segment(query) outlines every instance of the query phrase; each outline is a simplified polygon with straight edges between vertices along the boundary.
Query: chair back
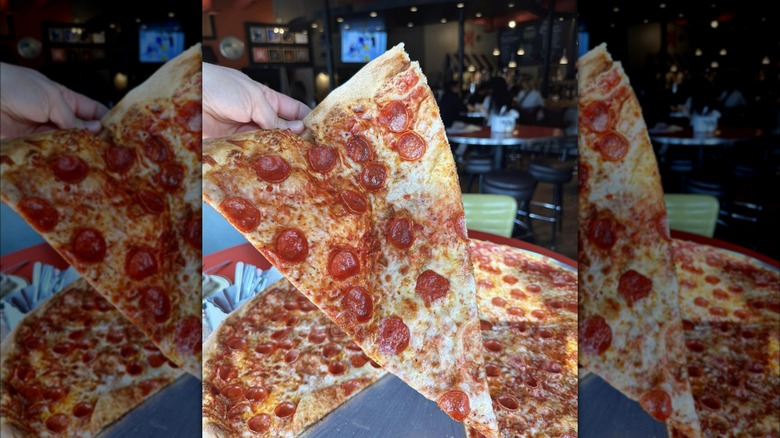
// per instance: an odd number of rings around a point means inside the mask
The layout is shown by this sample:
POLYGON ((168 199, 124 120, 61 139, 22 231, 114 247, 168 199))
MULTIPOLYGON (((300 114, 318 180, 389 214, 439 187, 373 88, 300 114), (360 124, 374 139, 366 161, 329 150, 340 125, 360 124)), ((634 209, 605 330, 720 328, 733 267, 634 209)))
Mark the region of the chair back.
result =
POLYGON ((714 236, 719 210, 719 202, 716 196, 700 194, 664 194, 667 213, 667 221, 670 229, 688 232, 710 237, 714 236))
POLYGON ((462 197, 465 213, 466 225, 468 229, 490 233, 505 237, 511 237, 518 208, 516 199, 511 196, 496 194, 485 194, 465 193, 462 197))

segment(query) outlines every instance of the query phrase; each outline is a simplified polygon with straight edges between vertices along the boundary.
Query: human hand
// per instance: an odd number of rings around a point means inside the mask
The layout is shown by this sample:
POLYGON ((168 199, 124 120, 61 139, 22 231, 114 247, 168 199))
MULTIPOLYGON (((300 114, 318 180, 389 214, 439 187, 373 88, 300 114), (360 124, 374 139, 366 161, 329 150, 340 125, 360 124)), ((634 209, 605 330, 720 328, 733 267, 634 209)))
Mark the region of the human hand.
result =
POLYGON ((203 62, 203 138, 222 136, 260 129, 289 129, 295 133, 301 133, 305 129, 302 120, 311 110, 308 106, 290 97, 277 92, 253 80, 243 73, 237 70, 203 62))
POLYGON ((0 138, 21 136, 56 129, 87 129, 92 132, 98 132, 102 129, 100 119, 108 110, 104 105, 51 80, 39 72, 31 69, 0 62, 0 138))

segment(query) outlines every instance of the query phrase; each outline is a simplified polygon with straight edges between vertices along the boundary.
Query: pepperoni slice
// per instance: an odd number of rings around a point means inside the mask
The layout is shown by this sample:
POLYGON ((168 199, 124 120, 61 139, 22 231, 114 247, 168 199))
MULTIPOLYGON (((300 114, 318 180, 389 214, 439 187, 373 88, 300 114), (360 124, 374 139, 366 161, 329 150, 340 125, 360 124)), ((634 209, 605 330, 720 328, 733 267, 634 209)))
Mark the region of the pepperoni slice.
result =
POLYGON ((369 360, 369 359, 365 354, 361 353, 353 355, 350 358, 350 364, 355 368, 360 368, 366 364, 369 360))
POLYGON ((448 390, 438 397, 437 403, 440 408, 452 418, 457 421, 462 422, 470 413, 470 408, 469 397, 465 392, 458 390, 448 390))
POLYGON ((373 302, 372 298, 366 289, 358 286, 353 286, 345 293, 343 301, 343 306, 354 316, 356 321, 360 323, 368 322, 373 314, 373 302))
POLYGON ((342 362, 338 360, 333 360, 328 366, 328 372, 334 375, 339 375, 344 373, 347 369, 346 365, 342 362))
POLYGON ((413 228, 414 224, 413 221, 407 218, 395 218, 390 220, 387 227, 386 236, 388 242, 393 246, 399 249, 409 249, 413 243, 415 238, 413 228))
POLYGON ((340 192, 339 195, 343 203, 349 212, 356 214, 360 214, 365 212, 368 208, 368 203, 367 199, 363 195, 358 192, 351 190, 347 189, 340 192))
POLYGON ((657 420, 662 422, 669 418, 672 412, 672 403, 671 398, 666 391, 659 389, 655 389, 643 394, 639 401, 640 406, 654 418, 657 420))
POLYGON ((94 410, 94 404, 87 402, 80 402, 73 407, 72 412, 73 415, 78 418, 90 416, 94 410))
POLYGON ((700 398, 701 403, 708 408, 713 410, 717 410, 721 409, 721 403, 719 399, 713 396, 705 395, 700 398))
POLYGON ((261 214, 257 208, 250 202, 244 198, 236 197, 230 197, 223 200, 219 206, 220 211, 224 214, 231 224, 240 231, 244 232, 248 232, 257 228, 261 221, 261 214))
POLYGON ((579 345, 580 351, 584 351, 588 353, 597 354, 602 354, 610 347, 612 339, 611 327, 607 323, 601 316, 594 316, 585 320, 579 332, 580 334, 579 345))
POLYGON ((171 304, 168 295, 162 290, 156 287, 147 287, 141 294, 139 305, 140 309, 147 315, 153 317, 154 321, 158 323, 162 323, 168 320, 171 314, 171 304))
MULTIPOLYGON (((297 349, 291 349, 286 353, 284 357, 284 361, 287 363, 292 363, 296 361, 300 356, 300 351, 297 349)), ((285 342, 284 340, 283 343, 285 342)), ((291 340, 290 343, 292 342, 291 340)))
POLYGON ((438 299, 443 298, 449 290, 450 286, 450 281, 432 270, 426 270, 418 276, 416 284, 415 291, 423 300, 427 306, 438 299))
POLYGON ((508 410, 513 411, 517 410, 520 406, 519 402, 516 397, 508 394, 500 394, 495 398, 499 405, 508 410))
POLYGON ((104 155, 104 160, 109 170, 118 173, 126 173, 134 164, 136 156, 133 148, 121 146, 112 146, 107 148, 104 155))
POLYGON ((387 170, 385 166, 379 163, 370 163, 365 165, 361 171, 359 177, 360 184, 364 187, 364 189, 370 192, 374 192, 383 188, 384 186, 387 174, 387 170))
POLYGON ((503 346, 500 342, 500 341, 493 339, 487 339, 489 340, 485 340, 483 344, 486 349, 493 352, 500 352, 503 350, 503 346))
POLYGON ((306 259, 308 252, 308 242, 305 236, 301 231, 294 229, 285 229, 278 234, 275 240, 275 249, 280 258, 290 263, 298 263, 306 259))
POLYGON ((53 401, 57 401, 63 399, 67 395, 67 391, 61 387, 57 386, 53 386, 45 389, 43 393, 44 398, 53 401))
POLYGON ((621 275, 618 286, 618 292, 623 296, 627 303, 628 307, 633 307, 633 304, 639 300, 648 296, 652 288, 652 280, 634 270, 628 270, 621 275))
POLYGON ((158 271, 158 265, 155 257, 151 252, 146 249, 140 248, 134 248, 129 251, 126 257, 125 268, 126 273, 133 279, 138 280, 142 280, 157 273, 158 271))
POLYGON ((66 431, 69 425, 70 419, 66 414, 61 413, 57 413, 49 417, 45 422, 46 428, 55 433, 62 433, 66 431))
POLYGON ((104 259, 106 252, 106 244, 101 232, 94 229, 90 228, 86 228, 78 231, 73 235, 71 242, 71 249, 74 255, 81 261, 91 263, 99 262, 104 259))
POLYGON ((192 316, 188 316, 179 323, 176 328, 175 338, 178 351, 185 355, 196 354, 200 353, 202 345, 202 324, 198 317, 192 316))
POLYGON ((616 162, 621 160, 627 155, 629 144, 627 139, 620 134, 614 131, 609 131, 598 138, 595 143, 594 148, 599 151, 604 160, 616 162))
POLYGON ((348 249, 338 249, 331 254, 328 265, 328 272, 335 280, 344 280, 357 274, 360 269, 360 263, 356 254, 352 251, 348 249))
POLYGON ((485 364, 485 368, 487 376, 492 377, 500 377, 501 375, 501 369, 499 365, 491 363, 485 364))
POLYGON ((590 129, 596 132, 604 132, 610 127, 610 116, 609 107, 602 101, 594 101, 586 106, 580 114, 581 125, 590 129))
POLYGON ((288 402, 283 402, 275 407, 274 412, 277 417, 283 418, 288 417, 294 414, 297 408, 295 404, 288 402))
POLYGON ((407 109, 403 102, 399 101, 392 101, 383 107, 380 111, 378 119, 379 123, 381 124, 391 131, 398 133, 403 132, 407 127, 409 120, 407 109))
POLYGON ((253 431, 259 433, 263 433, 269 430, 272 424, 272 419, 269 415, 265 414, 259 414, 250 418, 247 423, 248 428, 253 431))
POLYGON ((255 351, 258 353, 266 355, 273 353, 276 349, 278 344, 274 341, 270 342, 268 342, 259 344, 255 347, 255 351))
POLYGON ((220 395, 226 398, 232 403, 236 403, 244 398, 244 390, 240 385, 236 384, 230 384, 232 385, 227 385, 220 390, 220 395))
POLYGON ((169 158, 169 148, 164 138, 154 135, 150 135, 144 142, 143 146, 146 157, 153 162, 157 163, 161 163, 165 161, 169 158))
POLYGON ((327 173, 335 166, 338 159, 338 154, 331 148, 324 146, 314 146, 309 149, 306 154, 309 164, 314 171, 321 173, 327 173))
POLYGON ((190 218, 185 225, 184 230, 184 238, 187 243, 192 247, 197 250, 202 250, 202 219, 200 215, 190 218))
POLYGON ((616 232, 616 224, 611 218, 601 217, 590 221, 588 228, 588 236, 592 243, 601 249, 608 250, 613 247, 617 239, 616 232))
POLYGON ((58 223, 58 212, 49 202, 41 198, 35 197, 22 199, 18 205, 18 207, 22 214, 33 226, 37 230, 41 232, 51 231, 58 223))
POLYGON ((51 161, 50 166, 56 178, 67 183, 77 183, 85 179, 89 171, 89 167, 80 157, 73 155, 60 155, 51 161))
POLYGON ((318 330, 314 330, 309 333, 308 338, 309 341, 314 344, 318 344, 322 342, 326 339, 326 334, 322 331, 318 330))
POLYGON ((167 162, 162 165, 158 176, 158 180, 164 190, 171 192, 175 191, 181 188, 183 184, 185 172, 184 167, 175 163, 167 162))
POLYGON ((266 388, 259 386, 254 386, 249 388, 246 392, 246 398, 259 403, 263 401, 267 398, 269 394, 266 388))
POLYGON ((159 354, 150 354, 147 360, 149 364, 152 368, 158 368, 163 365, 166 361, 166 359, 163 355, 159 354))
POLYGON ((292 168, 286 160, 279 156, 261 155, 254 161, 253 168, 257 176, 260 180, 272 183, 278 183, 287 179, 291 173, 292 168))
POLYGON ((377 341, 380 353, 388 355, 394 355, 399 354, 405 350, 408 345, 410 338, 410 334, 409 329, 399 316, 389 316, 380 322, 377 341))
POLYGON ((159 194, 150 190, 142 189, 135 195, 144 210, 150 213, 157 214, 163 213, 165 209, 166 203, 163 197, 159 194))
POLYGON ((411 131, 407 131, 401 135, 396 144, 396 149, 401 159, 407 161, 415 161, 421 159, 424 155, 426 151, 426 142, 421 136, 416 133, 411 131))
POLYGON ((360 136, 353 136, 348 142, 346 146, 346 154, 356 163, 362 164, 370 160, 372 156, 372 150, 368 143, 360 136))

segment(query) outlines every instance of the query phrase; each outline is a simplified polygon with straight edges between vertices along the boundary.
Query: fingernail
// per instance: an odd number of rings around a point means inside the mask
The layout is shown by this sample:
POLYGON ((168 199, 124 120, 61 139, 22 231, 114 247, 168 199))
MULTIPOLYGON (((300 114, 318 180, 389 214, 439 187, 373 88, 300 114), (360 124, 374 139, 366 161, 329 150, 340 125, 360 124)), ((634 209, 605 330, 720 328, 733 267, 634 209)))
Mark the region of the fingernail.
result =
POLYGON ((84 124, 86 129, 90 131, 91 132, 99 132, 102 128, 102 126, 100 120, 93 120, 89 121, 86 121, 84 124))
POLYGON ((288 127, 291 131, 295 133, 299 133, 303 131, 304 129, 304 125, 302 121, 292 121, 288 122, 288 127))

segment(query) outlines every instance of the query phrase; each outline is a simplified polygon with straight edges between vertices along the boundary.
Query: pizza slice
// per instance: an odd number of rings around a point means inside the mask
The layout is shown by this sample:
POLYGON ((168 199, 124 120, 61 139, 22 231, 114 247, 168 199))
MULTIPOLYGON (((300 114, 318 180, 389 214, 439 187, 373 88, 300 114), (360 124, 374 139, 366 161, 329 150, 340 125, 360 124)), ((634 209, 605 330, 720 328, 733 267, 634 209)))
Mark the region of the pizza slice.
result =
POLYGON ((637 100, 619 62, 613 62, 603 43, 580 58, 579 83, 579 233, 580 237, 579 260, 580 299, 579 304, 579 359, 583 365, 642 406, 652 417, 678 430, 685 436, 700 436, 701 431, 689 385, 677 284, 662 189, 654 154, 637 100))
POLYGON ((341 327, 371 358, 437 404, 456 421, 464 421, 488 437, 497 436, 496 424, 486 383, 474 281, 457 173, 435 100, 420 69, 398 45, 364 67, 346 83, 335 90, 303 121, 308 129, 306 140, 283 131, 261 131, 203 141, 203 197, 254 245, 296 287, 341 327))
POLYGON ((195 376, 200 376, 201 321, 200 315, 201 221, 200 202, 200 49, 198 45, 165 64, 145 82, 131 92, 104 117, 106 128, 100 137, 83 130, 60 130, 4 141, 0 146, 1 199, 18 213, 103 295, 157 344, 166 356, 195 376))
POLYGON ((321 312, 287 280, 283 278, 233 311, 209 337, 204 344, 203 423, 204 436, 238 436, 295 437, 364 388, 387 373, 372 362, 348 336, 321 312))
MULTIPOLYGON (((680 301, 684 327, 689 379, 704 435, 708 437, 735 436, 780 436, 780 354, 780 275, 777 266, 769 267, 758 263, 751 258, 717 248, 688 241, 674 240, 673 245, 676 270, 680 286, 680 301)), ((679 436, 676 430, 670 430, 670 436, 679 436)))
MULTIPOLYGON (((577 437, 578 380, 577 375, 577 283, 576 272, 544 257, 516 248, 473 239, 471 243, 471 253, 478 287, 477 295, 484 342, 487 377, 501 436, 506 438, 524 436, 577 437)), ((469 437, 479 436, 474 430, 468 429, 469 437)))
POLYGON ((153 343, 82 278, 56 294, 27 314, 2 342, 2 356, 0 400, 0 431, 4 437, 30 437, 53 436, 88 437, 94 436, 183 374, 182 370, 163 356, 153 343))

